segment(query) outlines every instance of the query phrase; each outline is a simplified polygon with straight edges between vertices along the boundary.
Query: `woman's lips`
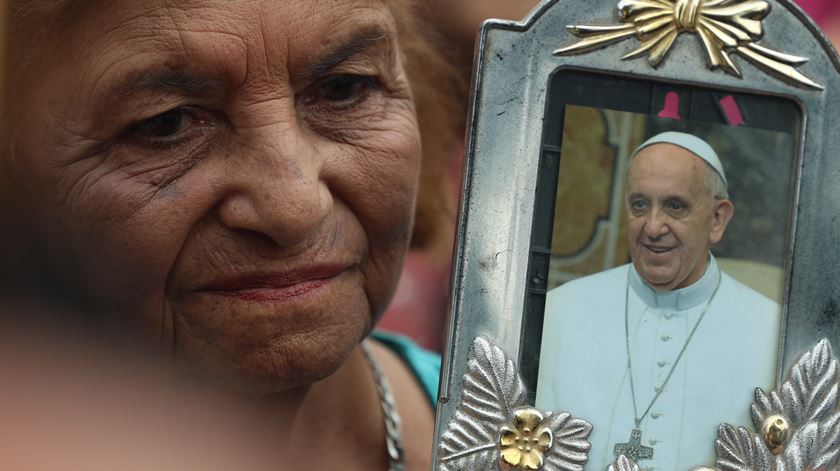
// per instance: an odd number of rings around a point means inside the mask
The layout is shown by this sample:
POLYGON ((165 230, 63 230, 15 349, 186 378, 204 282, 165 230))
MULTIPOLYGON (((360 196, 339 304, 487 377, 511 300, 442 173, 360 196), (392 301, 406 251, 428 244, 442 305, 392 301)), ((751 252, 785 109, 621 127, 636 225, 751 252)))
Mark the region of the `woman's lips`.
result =
POLYGON ((214 282, 201 290, 202 292, 250 301, 263 302, 277 302, 296 298, 329 284, 349 267, 343 266, 318 266, 287 272, 240 276, 214 282))

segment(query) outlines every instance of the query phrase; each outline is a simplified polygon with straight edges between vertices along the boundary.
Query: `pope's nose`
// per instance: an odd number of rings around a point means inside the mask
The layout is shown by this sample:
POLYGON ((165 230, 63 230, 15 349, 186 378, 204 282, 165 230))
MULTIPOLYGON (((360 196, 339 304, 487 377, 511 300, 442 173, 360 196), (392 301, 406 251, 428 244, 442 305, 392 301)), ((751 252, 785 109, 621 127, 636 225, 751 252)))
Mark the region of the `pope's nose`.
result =
POLYGON ((651 240, 659 240, 670 232, 670 227, 668 226, 667 219, 661 211, 655 210, 649 213, 646 217, 643 230, 646 237, 651 240))

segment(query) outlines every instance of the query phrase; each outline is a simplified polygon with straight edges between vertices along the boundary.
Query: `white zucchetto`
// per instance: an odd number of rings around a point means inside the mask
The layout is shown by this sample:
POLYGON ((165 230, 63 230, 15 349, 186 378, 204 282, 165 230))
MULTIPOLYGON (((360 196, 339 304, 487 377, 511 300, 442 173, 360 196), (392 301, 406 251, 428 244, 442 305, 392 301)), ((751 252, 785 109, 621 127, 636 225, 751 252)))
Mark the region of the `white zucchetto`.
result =
POLYGON ((669 131, 654 136, 643 143, 632 153, 631 160, 642 150, 653 145, 665 143, 675 145, 683 148, 691 152, 706 162, 721 178, 727 187, 728 184, 722 164, 717 154, 711 146, 705 141, 693 135, 685 133, 669 131))

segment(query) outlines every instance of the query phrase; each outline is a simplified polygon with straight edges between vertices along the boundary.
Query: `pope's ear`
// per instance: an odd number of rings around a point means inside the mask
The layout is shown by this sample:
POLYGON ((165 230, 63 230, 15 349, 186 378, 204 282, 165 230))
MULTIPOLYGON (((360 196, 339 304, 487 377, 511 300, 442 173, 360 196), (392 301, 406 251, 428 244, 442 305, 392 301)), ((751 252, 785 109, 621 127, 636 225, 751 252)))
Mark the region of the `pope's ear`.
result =
POLYGON ((713 224, 709 235, 710 243, 713 245, 719 242, 723 237, 728 224, 734 215, 734 206, 732 202, 728 200, 715 200, 715 211, 713 215, 713 224))

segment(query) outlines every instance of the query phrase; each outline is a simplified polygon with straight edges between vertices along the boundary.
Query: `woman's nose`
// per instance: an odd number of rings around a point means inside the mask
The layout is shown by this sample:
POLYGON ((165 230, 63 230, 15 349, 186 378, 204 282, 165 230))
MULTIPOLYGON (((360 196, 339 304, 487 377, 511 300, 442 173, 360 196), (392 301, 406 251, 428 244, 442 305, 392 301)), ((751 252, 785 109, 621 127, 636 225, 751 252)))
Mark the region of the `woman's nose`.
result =
POLYGON ((329 187, 320 179, 322 162, 314 148, 299 134, 274 132, 256 138, 243 149, 241 155, 230 158, 233 187, 219 207, 218 212, 221 223, 229 228, 249 231, 262 234, 281 246, 293 246, 304 242, 320 227, 331 212, 333 203, 329 187))

